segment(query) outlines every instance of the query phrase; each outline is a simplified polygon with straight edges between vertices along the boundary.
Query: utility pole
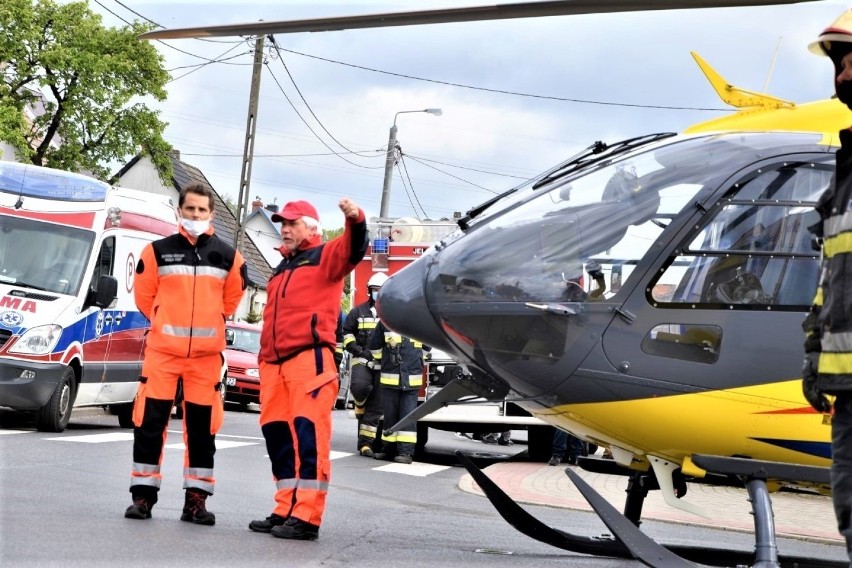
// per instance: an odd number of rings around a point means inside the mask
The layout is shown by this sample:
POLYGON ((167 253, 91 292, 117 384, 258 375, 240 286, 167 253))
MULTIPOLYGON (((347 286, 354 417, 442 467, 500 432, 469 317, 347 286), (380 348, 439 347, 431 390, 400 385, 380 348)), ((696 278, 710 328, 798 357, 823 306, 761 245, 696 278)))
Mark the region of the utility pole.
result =
POLYGON ((395 112, 393 124, 390 130, 387 152, 385 170, 379 217, 383 220, 388 219, 389 201, 393 170, 395 163, 395 157, 397 142, 397 129, 396 122, 399 114, 412 113, 418 113, 422 112, 437 116, 442 116, 442 110, 438 108, 429 108, 427 109, 395 112))
POLYGON ((386 220, 388 214, 390 190, 395 159, 397 127, 396 126, 396 117, 395 115, 394 123, 390 130, 385 169, 379 217, 386 220))
POLYGON ((256 130, 259 93, 264 51, 265 35, 260 35, 256 37, 255 54, 248 112, 243 157, 239 194, 237 202, 237 215, 238 229, 235 235, 234 247, 240 250, 245 230, 245 225, 248 215, 251 173, 256 130))

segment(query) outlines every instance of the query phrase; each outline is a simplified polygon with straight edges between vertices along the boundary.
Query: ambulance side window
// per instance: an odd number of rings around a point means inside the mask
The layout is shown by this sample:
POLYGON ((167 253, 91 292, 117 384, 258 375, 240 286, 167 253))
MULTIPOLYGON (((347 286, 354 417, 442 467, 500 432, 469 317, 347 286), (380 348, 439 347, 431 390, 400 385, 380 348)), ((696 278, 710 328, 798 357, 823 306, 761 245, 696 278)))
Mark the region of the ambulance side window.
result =
POLYGON ((107 237, 102 243, 97 258, 90 286, 90 290, 95 290, 100 276, 105 275, 115 276, 114 272, 115 266, 115 237, 107 237))

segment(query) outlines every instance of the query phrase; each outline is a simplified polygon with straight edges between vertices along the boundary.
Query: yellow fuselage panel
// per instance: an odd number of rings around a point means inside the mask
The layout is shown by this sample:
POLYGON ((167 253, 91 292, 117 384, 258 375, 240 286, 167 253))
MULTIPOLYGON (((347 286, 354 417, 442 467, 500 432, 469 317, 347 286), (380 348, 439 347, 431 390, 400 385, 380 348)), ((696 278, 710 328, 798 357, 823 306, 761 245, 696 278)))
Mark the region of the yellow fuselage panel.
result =
POLYGON ((827 453, 830 442, 830 424, 826 417, 813 411, 802 398, 800 379, 741 388, 627 401, 565 405, 550 410, 539 416, 552 424, 643 454, 666 458, 680 463, 685 456, 696 454, 749 457, 754 459, 821 466, 828 466, 830 462, 827 453))
POLYGON ((800 104, 792 108, 775 108, 753 107, 728 115, 696 124, 685 129, 684 133, 718 132, 725 131, 789 131, 822 132, 831 138, 825 142, 837 146, 837 131, 852 127, 852 112, 846 106, 835 99, 827 99, 822 101, 800 104))

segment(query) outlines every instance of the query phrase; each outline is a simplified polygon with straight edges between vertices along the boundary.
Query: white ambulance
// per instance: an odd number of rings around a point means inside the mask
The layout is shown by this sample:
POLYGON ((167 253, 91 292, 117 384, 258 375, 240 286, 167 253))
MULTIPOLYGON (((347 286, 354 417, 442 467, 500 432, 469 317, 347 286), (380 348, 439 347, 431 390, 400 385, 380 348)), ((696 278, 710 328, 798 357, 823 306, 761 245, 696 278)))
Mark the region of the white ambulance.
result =
POLYGON ((131 410, 139 378, 147 319, 137 310, 133 296, 135 267, 144 244, 177 232, 176 208, 169 197, 109 185, 85 176, 36 166, 0 161, 0 406, 35 411, 38 430, 60 432, 68 425, 72 407, 99 406, 109 408, 123 427, 132 427, 131 410))

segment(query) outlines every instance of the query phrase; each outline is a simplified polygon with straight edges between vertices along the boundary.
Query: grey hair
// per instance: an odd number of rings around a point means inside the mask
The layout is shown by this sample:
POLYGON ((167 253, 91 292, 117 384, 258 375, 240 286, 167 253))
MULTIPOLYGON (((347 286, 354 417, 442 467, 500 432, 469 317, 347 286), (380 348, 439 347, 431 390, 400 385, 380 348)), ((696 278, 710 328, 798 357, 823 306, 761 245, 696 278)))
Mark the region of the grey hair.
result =
POLYGON ((316 228, 316 232, 320 234, 322 233, 321 225, 318 220, 312 217, 308 216, 302 216, 301 219, 307 228, 316 228))

